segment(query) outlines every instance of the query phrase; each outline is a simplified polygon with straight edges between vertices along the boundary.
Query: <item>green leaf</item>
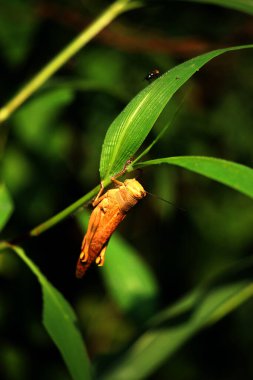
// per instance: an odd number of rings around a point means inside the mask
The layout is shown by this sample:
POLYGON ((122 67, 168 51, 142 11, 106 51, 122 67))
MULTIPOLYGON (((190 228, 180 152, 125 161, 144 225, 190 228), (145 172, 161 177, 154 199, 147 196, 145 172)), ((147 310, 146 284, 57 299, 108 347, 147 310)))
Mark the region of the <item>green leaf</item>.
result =
POLYGON ((38 25, 39 17, 34 10, 30 2, 26 2, 18 0, 12 0, 11 2, 5 1, 1 2, 0 23, 0 43, 2 55, 7 59, 9 64, 14 66, 20 64, 25 58, 33 45, 33 39, 38 25))
POLYGON ((19 139, 29 146, 31 148, 37 152, 39 151, 44 155, 49 154, 54 148, 54 141, 57 130, 56 129, 57 120, 60 114, 64 109, 73 99, 73 91, 67 88, 60 88, 51 90, 41 93, 27 103, 20 109, 18 111, 13 118, 15 126, 15 132, 19 139))
POLYGON ((103 144, 100 163, 100 174, 102 180, 114 175, 122 170, 125 164, 136 152, 143 142, 166 105, 176 91, 197 71, 208 62, 212 59, 226 52, 253 47, 253 45, 240 46, 217 50, 201 55, 183 63, 173 68, 157 79, 138 94, 125 108, 112 123, 107 132, 103 144))
POLYGON ((62 295, 45 277, 40 271, 38 267, 27 257, 23 249, 19 247, 6 244, 5 248, 10 248, 16 252, 18 256, 22 259, 36 276, 42 288, 43 300, 43 323, 47 331, 59 350, 66 364, 73 379, 76 380, 90 379, 89 361, 85 347, 83 343, 82 337, 76 325, 77 321, 75 314, 72 308, 62 295))
POLYGON ((229 161, 221 159, 209 157, 189 156, 174 157, 164 158, 141 162, 133 166, 136 168, 141 168, 145 166, 164 164, 168 164, 182 167, 215 180, 228 186, 250 197, 253 197, 253 169, 243 165, 229 161))
POLYGON ((183 319, 181 314, 181 318, 175 319, 175 313, 169 314, 167 310, 168 318, 160 325, 153 327, 144 333, 112 366, 106 373, 97 378, 101 380, 137 380, 145 379, 153 373, 164 361, 169 359, 176 351, 192 337, 202 329, 211 324, 216 322, 239 306, 244 302, 253 296, 253 283, 248 281, 243 281, 217 287, 205 292, 197 292, 195 291, 182 301, 181 300, 171 307, 173 311, 183 309, 181 305, 185 305, 187 310, 191 305, 194 306, 192 313, 185 314, 183 319), (199 297, 195 296, 199 293, 199 297))
POLYGON ((253 0, 183 0, 186 1, 202 3, 211 4, 229 8, 232 9, 238 10, 249 14, 253 14, 253 0))
POLYGON ((11 198, 7 189, 4 184, 0 184, 0 231, 2 230, 9 219, 13 211, 14 206, 11 198))
POLYGON ((106 261, 102 273, 109 292, 120 307, 123 310, 128 313, 133 314, 139 318, 146 319, 152 315, 157 304, 158 294, 158 285, 150 269, 141 258, 136 250, 131 246, 116 232, 111 239, 106 254, 106 261))
MULTIPOLYGON (((128 243, 116 232, 115 232, 110 240, 106 253, 105 266, 97 268, 102 274, 109 294, 110 294, 121 310, 125 312, 133 315, 139 319, 147 319, 154 311, 157 305, 158 291, 158 286, 155 277, 149 268, 141 258, 136 250, 128 243)), ((82 227, 87 228, 89 217, 88 213, 82 212, 82 215, 78 215, 78 220, 82 227)))

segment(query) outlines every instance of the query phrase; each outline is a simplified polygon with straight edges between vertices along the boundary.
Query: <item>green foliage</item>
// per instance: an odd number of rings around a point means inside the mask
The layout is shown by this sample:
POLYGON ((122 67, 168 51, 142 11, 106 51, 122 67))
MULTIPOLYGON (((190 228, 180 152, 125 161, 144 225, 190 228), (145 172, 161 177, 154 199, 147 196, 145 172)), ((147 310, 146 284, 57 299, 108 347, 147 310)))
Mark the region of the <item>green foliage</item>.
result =
POLYGON ((7 58, 11 66, 14 66, 21 63, 25 57, 29 52, 30 43, 33 35, 36 29, 37 19, 36 14, 31 9, 29 2, 25 2, 18 0, 14 0, 11 2, 6 2, 1 6, 0 25, 0 41, 2 54, 7 58))
MULTIPOLYGON (((180 321, 180 315, 178 312, 176 316, 179 320, 176 324, 175 322, 175 314, 171 317, 166 318, 159 324, 146 331, 134 344, 129 350, 118 359, 115 365, 106 373, 98 378, 105 380, 135 380, 138 373, 138 379, 144 379, 152 373, 165 360, 171 357, 176 351, 199 331, 208 325, 216 322, 248 299, 253 296, 253 283, 249 282, 240 282, 218 287, 204 292, 199 289, 191 294, 184 298, 183 303, 192 303, 193 298, 195 302, 192 306, 192 310, 188 310, 189 314, 185 316, 186 321, 180 321)), ((182 303, 181 299, 177 304, 170 307, 178 310, 182 303)))
POLYGON ((49 282, 34 263, 26 256, 24 250, 15 246, 10 246, 16 253, 27 265, 37 278, 42 288, 43 300, 43 323, 49 334, 61 353, 64 360, 74 380, 90 379, 89 361, 81 335, 76 325, 77 321, 76 316, 72 308, 59 291, 54 287, 49 282))
POLYGON ((188 1, 202 3, 218 5, 219 6, 237 10, 253 15, 253 4, 252 0, 206 0, 185 0, 188 1))
POLYGON ((166 105, 176 91, 198 70, 212 59, 226 52, 240 49, 253 47, 253 45, 216 50, 194 58, 177 66, 170 70, 159 78, 137 95, 114 121, 108 130, 103 145, 100 163, 100 175, 102 180, 108 177, 112 176, 121 171, 125 164, 136 152, 143 142, 166 105))
POLYGON ((135 167, 141 168, 152 165, 168 164, 171 165, 179 166, 205 176, 209 178, 217 181, 233 188, 237 190, 250 197, 253 197, 253 171, 251 168, 235 163, 220 159, 209 157, 204 157, 185 156, 179 157, 162 158, 154 160, 139 163, 135 167))
MULTIPOLYGON (((26 244, 31 260, 20 247, 0 241, 0 250, 13 249, 36 276, 41 286, 43 302, 43 325, 60 353, 73 380, 91 379, 92 372, 100 380, 140 379, 149 377, 188 380, 205 377, 237 379, 240 366, 240 378, 252 379, 251 355, 253 339, 251 331, 252 300, 252 217, 253 173, 248 166, 252 159, 252 104, 251 82, 252 60, 246 38, 235 33, 238 28, 246 33, 248 20, 245 15, 217 7, 191 6, 190 2, 142 2, 155 7, 143 7, 131 20, 127 15, 98 36, 97 40, 74 58, 73 54, 122 12, 140 6, 140 2, 122 0, 104 13, 84 33, 85 38, 80 45, 70 42, 71 55, 66 55, 66 50, 42 69, 42 82, 30 81, 22 89, 30 89, 20 103, 20 91, 12 99, 15 108, 9 110, 8 94, 16 93, 18 85, 34 75, 35 67, 41 67, 69 40, 70 28, 76 28, 80 14, 83 27, 83 15, 95 14, 100 4, 57 5, 47 4, 39 10, 30 2, 4 0, 0 17, 2 93, 7 105, 0 109, 0 120, 9 119, 1 130, 0 150, 3 157, 2 170, 3 184, 0 188, 0 227, 10 239, 26 244), (81 210, 80 215, 52 228, 92 199, 99 190, 98 168, 99 154, 104 135, 99 171, 105 186, 109 185, 111 176, 120 171, 132 156, 137 156, 126 170, 132 174, 137 169, 144 169, 140 180, 145 188, 185 208, 187 212, 183 213, 148 196, 130 213, 110 241, 104 268, 91 268, 82 282, 75 281, 74 272, 82 238, 75 223, 75 218, 84 231, 88 222, 88 214, 81 210), (13 114, 14 110, 71 57, 73 57, 58 75, 13 114), (149 70, 159 66, 163 75, 148 85, 144 80, 149 70), (182 105, 176 94, 187 83, 189 94, 182 105), (213 46, 226 46, 229 40, 236 47, 213 50, 213 46), (36 239, 30 239, 50 229, 48 233, 36 239), (167 164, 187 170, 168 169, 167 164), (207 64, 214 58, 226 52, 231 52, 207 64), (202 21, 211 16, 208 26, 202 21), (215 181, 225 185, 217 186, 215 181)), ((1 290, 0 295, 0 321, 3 343, 0 352, 3 377, 11 380, 44 379, 70 379, 47 336, 39 327, 37 311, 42 301, 34 289, 34 280, 10 253, 0 257, 1 290)), ((195 0, 199 2, 222 6, 252 14, 253 2, 239 1, 195 0)))
POLYGON ((153 314, 158 304, 158 285, 154 275, 141 258, 134 248, 116 234, 111 239, 107 254, 110 261, 108 265, 106 265, 103 272, 103 276, 109 292, 122 310, 128 313, 136 316, 140 319, 146 320, 149 316, 153 314), (118 256, 120 251, 120 261, 118 256))
POLYGON ((8 191, 5 185, 1 183, 0 188, 0 229, 1 231, 9 219, 13 211, 14 207, 12 200, 8 191))
MULTIPOLYGON (((114 232, 106 252, 106 257, 108 261, 101 270, 108 292, 113 298, 115 302, 123 312, 134 315, 139 319, 145 320, 153 314, 158 302, 158 284, 151 271, 140 257, 137 251, 118 234, 114 232), (119 258, 119 251, 120 253, 120 261, 119 258)), ((80 224, 85 226, 86 230, 88 223, 88 215, 84 213, 79 218, 80 224)))
POLYGON ((64 134, 64 128, 60 132, 56 131, 55 124, 62 112, 73 99, 73 92, 69 89, 52 89, 49 91, 41 94, 32 100, 18 111, 14 118, 15 127, 14 131, 19 139, 24 142, 25 145, 36 152, 38 152, 45 156, 55 154, 59 149, 59 153, 63 153, 66 148, 67 143, 64 134), (45 150, 45 145, 48 148, 45 150))
MULTIPOLYGON (((145 320, 154 313, 158 304, 158 285, 151 270, 140 257, 138 252, 117 233, 114 233, 110 241, 110 243, 106 251, 106 264, 101 270, 108 292, 114 300, 118 307, 124 312, 139 319, 145 320)), ((88 214, 84 213, 78 217, 79 223, 87 228, 89 219, 88 214)))

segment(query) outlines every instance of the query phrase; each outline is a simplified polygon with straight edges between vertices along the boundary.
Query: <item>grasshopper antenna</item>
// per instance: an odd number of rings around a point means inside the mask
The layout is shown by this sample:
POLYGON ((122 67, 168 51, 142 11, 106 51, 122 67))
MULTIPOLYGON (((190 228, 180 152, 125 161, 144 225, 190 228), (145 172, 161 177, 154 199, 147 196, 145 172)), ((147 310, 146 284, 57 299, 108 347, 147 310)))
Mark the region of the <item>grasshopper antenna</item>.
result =
POLYGON ((172 202, 168 200, 158 196, 155 194, 151 193, 147 191, 146 192, 146 193, 160 200, 169 204, 179 210, 183 212, 186 212, 187 210, 183 208, 177 206, 172 202))

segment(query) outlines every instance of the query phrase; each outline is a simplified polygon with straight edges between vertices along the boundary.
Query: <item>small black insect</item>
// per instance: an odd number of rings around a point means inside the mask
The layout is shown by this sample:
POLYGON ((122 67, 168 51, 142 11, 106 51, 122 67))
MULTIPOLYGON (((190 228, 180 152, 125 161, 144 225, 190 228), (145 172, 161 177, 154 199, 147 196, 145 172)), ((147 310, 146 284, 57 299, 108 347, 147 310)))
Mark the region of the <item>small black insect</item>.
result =
POLYGON ((156 68, 157 69, 154 69, 148 73, 148 74, 145 78, 145 80, 149 81, 147 82, 151 82, 151 81, 156 79, 161 75, 160 71, 156 68))

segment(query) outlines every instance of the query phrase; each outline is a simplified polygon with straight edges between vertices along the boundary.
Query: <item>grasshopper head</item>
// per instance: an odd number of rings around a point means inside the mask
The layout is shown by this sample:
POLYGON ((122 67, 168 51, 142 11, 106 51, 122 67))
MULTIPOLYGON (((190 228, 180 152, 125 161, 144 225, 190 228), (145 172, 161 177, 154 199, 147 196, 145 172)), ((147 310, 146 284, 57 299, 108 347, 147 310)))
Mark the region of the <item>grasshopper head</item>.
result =
POLYGON ((128 179, 124 181, 124 184, 129 193, 136 199, 141 199, 145 197, 146 196, 146 192, 140 183, 135 179, 128 179))

